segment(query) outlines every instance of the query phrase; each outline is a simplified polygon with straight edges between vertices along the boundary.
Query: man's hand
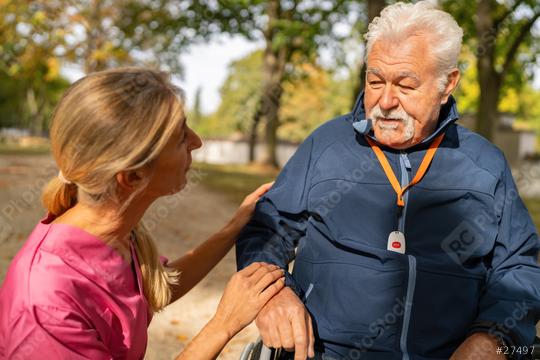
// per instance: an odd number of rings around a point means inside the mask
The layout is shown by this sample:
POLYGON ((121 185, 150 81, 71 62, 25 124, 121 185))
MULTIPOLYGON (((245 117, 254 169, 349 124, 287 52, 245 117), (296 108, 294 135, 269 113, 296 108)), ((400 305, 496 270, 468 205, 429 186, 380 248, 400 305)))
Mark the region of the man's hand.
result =
POLYGON ((315 356, 314 349, 314 337, 311 318, 303 303, 293 291, 289 288, 285 287, 267 303, 261 311, 256 319, 256 324, 260 332, 264 345, 273 348, 283 348, 288 351, 295 350, 295 355, 294 360, 305 360, 308 356, 311 358, 315 356))
POLYGON ((506 356, 496 350, 500 346, 496 338, 486 333, 474 333, 466 339, 454 353, 450 360, 473 360, 477 359, 490 360, 499 360, 506 359, 506 356))

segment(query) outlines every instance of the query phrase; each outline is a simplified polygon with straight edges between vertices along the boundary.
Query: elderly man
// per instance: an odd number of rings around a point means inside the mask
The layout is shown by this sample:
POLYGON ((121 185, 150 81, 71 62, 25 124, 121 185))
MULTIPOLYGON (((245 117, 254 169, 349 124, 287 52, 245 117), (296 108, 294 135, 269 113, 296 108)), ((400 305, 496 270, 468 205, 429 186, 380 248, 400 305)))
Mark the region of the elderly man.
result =
POLYGON ((480 136, 456 124, 458 116, 452 95, 460 76, 457 64, 463 32, 450 15, 424 2, 413 4, 398 3, 388 7, 370 24, 367 36, 367 72, 365 92, 360 95, 352 113, 327 122, 308 137, 285 167, 274 186, 258 203, 256 213, 237 243, 238 266, 242 268, 255 261, 272 262, 285 268, 295 258, 294 273, 287 275, 287 286, 264 307, 256 321, 265 345, 276 348, 295 349, 295 360, 322 354, 325 359, 503 359, 506 346, 521 346, 520 353, 530 352, 540 308, 540 270, 536 258, 540 244, 534 225, 518 194, 507 163, 499 150, 480 136))

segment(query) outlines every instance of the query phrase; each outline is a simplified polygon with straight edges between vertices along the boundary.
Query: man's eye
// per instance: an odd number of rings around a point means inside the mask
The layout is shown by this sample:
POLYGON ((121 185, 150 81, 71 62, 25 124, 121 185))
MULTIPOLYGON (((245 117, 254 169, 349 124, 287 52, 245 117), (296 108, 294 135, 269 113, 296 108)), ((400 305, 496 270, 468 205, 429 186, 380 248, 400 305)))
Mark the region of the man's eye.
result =
POLYGON ((372 81, 368 83, 372 86, 381 86, 383 83, 380 81, 372 81))
POLYGON ((408 86, 403 84, 399 84, 399 88, 400 87, 403 89, 410 90, 414 90, 414 87, 408 86))

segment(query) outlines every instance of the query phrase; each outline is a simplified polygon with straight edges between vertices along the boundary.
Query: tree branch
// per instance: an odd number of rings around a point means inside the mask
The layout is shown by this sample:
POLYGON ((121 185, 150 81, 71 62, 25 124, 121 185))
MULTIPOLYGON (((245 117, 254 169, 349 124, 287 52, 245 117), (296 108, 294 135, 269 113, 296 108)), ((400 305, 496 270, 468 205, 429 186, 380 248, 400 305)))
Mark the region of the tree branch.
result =
POLYGON ((499 27, 506 19, 509 16, 523 3, 523 0, 516 0, 512 7, 508 9, 502 15, 497 18, 495 18, 493 24, 496 31, 497 31, 499 27))
POLYGON ((523 25, 519 32, 517 37, 515 38, 506 54, 504 63, 502 68, 501 75, 501 80, 506 75, 516 55, 520 45, 526 38, 529 34, 532 27, 537 20, 540 16, 540 10, 534 14, 534 15, 528 22, 523 25))

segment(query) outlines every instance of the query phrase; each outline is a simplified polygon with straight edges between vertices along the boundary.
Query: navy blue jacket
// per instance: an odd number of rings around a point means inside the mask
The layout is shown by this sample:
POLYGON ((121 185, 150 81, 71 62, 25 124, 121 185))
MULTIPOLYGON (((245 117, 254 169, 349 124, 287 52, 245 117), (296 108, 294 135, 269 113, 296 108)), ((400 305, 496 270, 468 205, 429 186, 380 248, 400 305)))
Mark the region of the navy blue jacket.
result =
POLYGON ((408 184, 416 172, 431 141, 443 131, 445 136, 425 177, 404 195, 405 206, 400 212, 396 203, 396 195, 365 137, 355 131, 352 124, 365 118, 362 94, 352 112, 323 124, 307 138, 284 168, 273 187, 258 203, 253 218, 241 234, 237 243, 237 267, 242 268, 257 260, 273 263, 286 269, 294 258, 294 272, 287 275, 287 284, 302 298, 314 321, 317 340, 317 350, 337 358, 364 359, 447 359, 471 332, 482 331, 501 336, 510 345, 532 345, 540 312, 540 269, 536 260, 540 244, 535 227, 519 196, 508 165, 500 150, 480 136, 456 124, 458 117, 454 98, 442 107, 436 132, 414 147, 401 151, 381 146, 401 184, 408 184), (386 250, 388 234, 397 229, 406 236, 406 254, 386 250))

